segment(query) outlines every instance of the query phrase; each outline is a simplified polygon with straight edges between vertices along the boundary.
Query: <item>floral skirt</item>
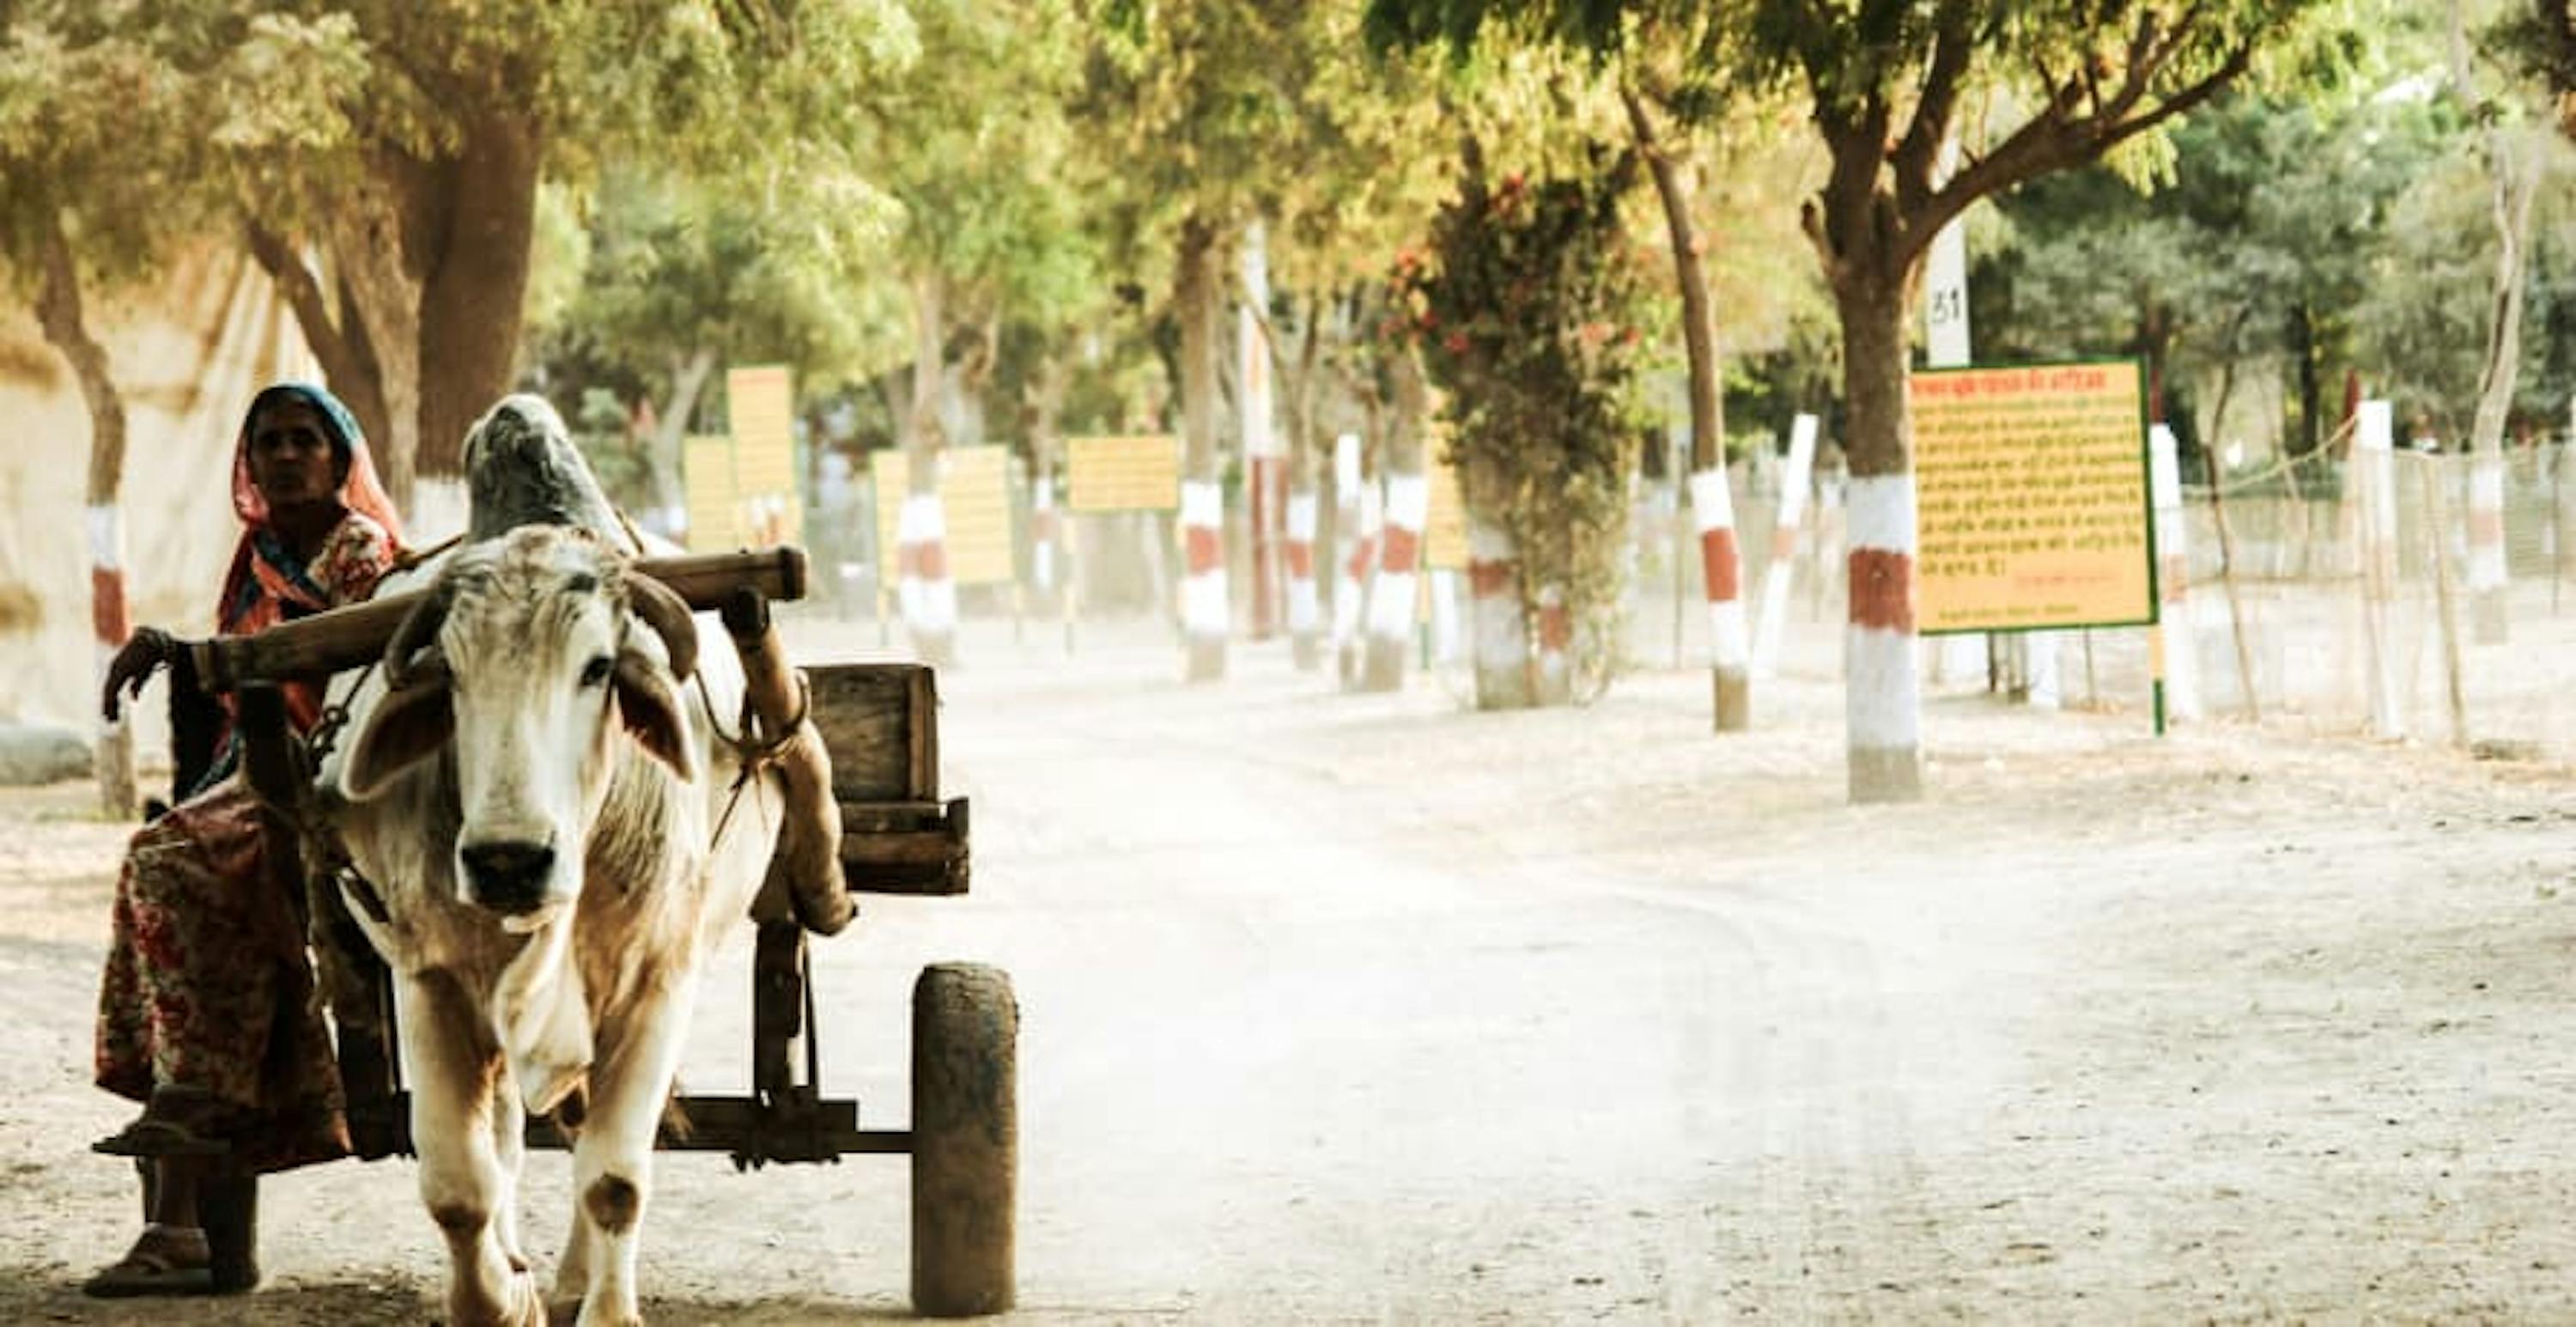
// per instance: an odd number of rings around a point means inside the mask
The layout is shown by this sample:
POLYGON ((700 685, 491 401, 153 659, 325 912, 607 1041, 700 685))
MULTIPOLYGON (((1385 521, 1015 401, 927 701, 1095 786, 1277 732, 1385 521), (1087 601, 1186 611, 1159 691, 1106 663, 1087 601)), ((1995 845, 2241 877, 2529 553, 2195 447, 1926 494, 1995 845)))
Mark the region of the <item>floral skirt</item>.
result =
POLYGON ((268 819, 237 774, 180 804, 134 835, 118 885, 96 1029, 96 1082, 111 1093, 144 1102, 157 1085, 197 1089, 242 1112, 245 1123, 229 1132, 235 1159, 253 1171, 276 1171, 349 1154, 342 1088, 323 1018, 301 917, 301 882, 271 852, 268 819))

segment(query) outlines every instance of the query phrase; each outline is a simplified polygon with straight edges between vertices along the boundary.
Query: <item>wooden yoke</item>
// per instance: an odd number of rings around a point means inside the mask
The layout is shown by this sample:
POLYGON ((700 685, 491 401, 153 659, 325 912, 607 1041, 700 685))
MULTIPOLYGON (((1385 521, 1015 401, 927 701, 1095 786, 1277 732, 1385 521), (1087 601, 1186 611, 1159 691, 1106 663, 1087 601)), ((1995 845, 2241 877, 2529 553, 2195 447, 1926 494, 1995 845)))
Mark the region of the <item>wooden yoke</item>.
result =
MULTIPOLYGON (((188 644, 201 688, 211 693, 233 692, 251 683, 325 677, 378 660, 395 631, 427 591, 415 590, 338 608, 273 626, 253 635, 220 637, 188 644)), ((805 595, 808 562, 801 548, 782 546, 765 550, 636 559, 630 569, 667 585, 695 610, 718 609, 739 590, 751 589, 767 599, 796 600, 805 595)))
POLYGON ((801 675, 789 665, 761 590, 742 584, 723 599, 718 611, 741 660, 745 675, 744 757, 775 762, 787 782, 784 820, 763 893, 769 896, 782 885, 801 925, 821 935, 834 935, 846 927, 857 911, 845 881, 839 855, 842 831, 840 808, 833 791, 831 764, 818 727, 811 721, 809 688, 801 675))

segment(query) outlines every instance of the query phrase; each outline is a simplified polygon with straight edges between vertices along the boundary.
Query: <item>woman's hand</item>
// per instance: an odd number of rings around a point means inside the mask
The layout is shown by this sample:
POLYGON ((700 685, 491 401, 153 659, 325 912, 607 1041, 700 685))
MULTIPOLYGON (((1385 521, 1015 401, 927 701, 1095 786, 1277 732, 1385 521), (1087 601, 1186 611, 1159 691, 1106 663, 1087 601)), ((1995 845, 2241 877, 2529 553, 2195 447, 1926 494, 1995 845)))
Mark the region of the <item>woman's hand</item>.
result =
POLYGON ((147 626, 137 629, 112 659, 108 667, 103 695, 103 715, 108 722, 115 722, 120 715, 119 691, 136 698, 154 671, 172 661, 180 645, 166 632, 147 626))

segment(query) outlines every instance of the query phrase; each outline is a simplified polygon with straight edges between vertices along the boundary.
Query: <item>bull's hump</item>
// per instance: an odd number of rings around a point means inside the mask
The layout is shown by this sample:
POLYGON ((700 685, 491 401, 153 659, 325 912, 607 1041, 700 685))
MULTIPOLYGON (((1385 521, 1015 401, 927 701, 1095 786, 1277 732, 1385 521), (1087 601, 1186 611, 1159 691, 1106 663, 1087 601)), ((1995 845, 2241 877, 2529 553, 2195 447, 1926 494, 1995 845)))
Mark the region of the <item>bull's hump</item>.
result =
POLYGON ((591 530, 614 541, 622 540, 623 527, 559 415, 542 397, 523 393, 503 398, 472 428, 467 444, 470 539, 485 540, 527 525, 568 526, 591 530))

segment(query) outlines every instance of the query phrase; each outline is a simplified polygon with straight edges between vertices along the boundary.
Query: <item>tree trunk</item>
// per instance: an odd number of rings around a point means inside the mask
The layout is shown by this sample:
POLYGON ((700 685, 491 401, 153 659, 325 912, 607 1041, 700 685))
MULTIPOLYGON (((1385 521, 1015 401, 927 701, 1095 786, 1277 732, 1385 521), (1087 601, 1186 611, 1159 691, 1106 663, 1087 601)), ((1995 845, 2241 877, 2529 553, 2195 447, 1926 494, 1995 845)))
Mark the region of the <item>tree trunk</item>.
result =
POLYGON ((1203 215, 1194 214, 1182 224, 1174 291, 1175 312, 1180 324, 1180 382, 1184 440, 1184 462, 1180 515, 1185 553, 1183 608, 1187 681, 1221 679, 1225 670, 1226 638, 1230 622, 1223 546, 1223 504, 1218 447, 1219 384, 1218 287, 1219 227, 1203 215))
POLYGON ((532 242, 537 188, 543 165, 543 140, 535 125, 501 112, 470 122, 461 151, 413 175, 406 203, 406 247, 422 274, 418 330, 420 386, 417 476, 438 480, 462 480, 462 446, 470 426, 513 385, 532 242))
POLYGON ((713 346, 700 346, 672 366, 672 386, 650 442, 650 465, 654 480, 654 501, 674 530, 679 526, 671 518, 684 513, 686 500, 682 450, 695 410, 719 358, 713 346))
POLYGON ((1725 459, 1721 385, 1718 376, 1715 317, 1700 245, 1689 209, 1689 193, 1682 166, 1659 140, 1649 111, 1637 91, 1621 89, 1637 147, 1647 161, 1664 212, 1680 296, 1688 369, 1688 391, 1692 438, 1689 484, 1702 561, 1703 589, 1711 639, 1713 726, 1717 732, 1742 731, 1749 727, 1750 634, 1741 593, 1741 561, 1725 459))
POLYGON ((1064 550, 1065 514, 1057 507, 1056 494, 1064 449, 1060 426, 1069 377, 1061 357, 1052 350, 1043 353, 1025 395, 1028 412, 1027 434, 1031 456, 1031 577, 1041 613, 1061 605, 1062 586, 1071 583, 1064 550))
POLYGON ((381 157, 379 174, 338 197, 318 238, 328 255, 328 285, 295 238, 269 231, 254 217, 245 222, 252 253, 282 288, 333 391, 347 403, 370 438, 385 485, 421 541, 462 525, 462 449, 468 428, 513 384, 532 247, 536 189, 545 158, 542 132, 530 122, 495 110, 471 121, 455 153, 428 160, 381 157), (435 495, 418 491, 422 477, 433 482, 435 495))
MULTIPOLYGON (((108 353, 86 328, 75 256, 59 210, 48 208, 43 215, 42 272, 37 311, 45 336, 72 366, 90 416, 91 441, 86 490, 86 523, 90 542, 93 652, 103 679, 106 664, 131 633, 119 497, 127 442, 127 422, 121 394, 114 383, 108 353)), ((94 749, 94 765, 104 812, 113 820, 132 820, 138 807, 131 725, 113 722, 99 728, 94 749)))
POLYGON ((1321 295, 1308 298, 1294 368, 1280 371, 1285 391, 1288 458, 1285 561, 1287 584, 1287 618, 1292 641, 1292 663, 1302 672, 1321 668, 1324 622, 1317 566, 1320 508, 1319 497, 1322 444, 1319 422, 1322 372, 1322 326, 1328 305, 1321 295))
POLYGON ((1418 358, 1410 348, 1398 348, 1392 355, 1393 410, 1381 461, 1386 487, 1378 564, 1368 596, 1366 644, 1359 688, 1368 691, 1394 691, 1401 687, 1417 614, 1417 579, 1428 508, 1428 483, 1425 473, 1425 443, 1430 406, 1428 385, 1418 358))
POLYGON ((933 275, 914 279, 916 344, 911 399, 904 417, 903 440, 907 477, 898 535, 899 597, 915 655, 935 667, 953 663, 957 622, 956 589, 946 561, 944 508, 938 490, 939 459, 945 443, 939 412, 944 376, 945 340, 941 282, 933 275))
POLYGON ((1835 295, 1844 341, 1844 393, 1848 414, 1848 609, 1846 706, 1850 796, 1857 803, 1908 801, 1920 796, 1919 714, 1920 686, 1915 657, 1915 502, 1907 380, 1907 289, 1902 277, 1874 270, 1848 272, 1835 295))

